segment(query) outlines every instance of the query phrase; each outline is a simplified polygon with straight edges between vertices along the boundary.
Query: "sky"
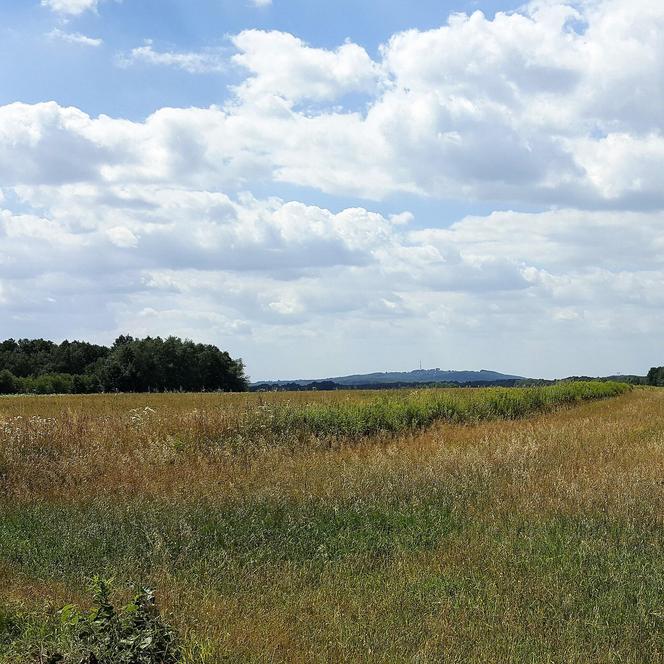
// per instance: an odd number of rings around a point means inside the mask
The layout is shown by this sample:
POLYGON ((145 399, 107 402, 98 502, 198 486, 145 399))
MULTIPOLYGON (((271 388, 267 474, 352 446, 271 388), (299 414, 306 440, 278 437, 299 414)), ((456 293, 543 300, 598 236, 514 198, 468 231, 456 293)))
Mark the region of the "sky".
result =
POLYGON ((107 344, 120 334, 178 336, 213 344, 244 360, 251 379, 311 378, 422 367, 498 370, 533 377, 642 373, 664 359, 664 3, 647 0, 410 0, 4 0, 0 5, 0 338, 83 339, 107 344))

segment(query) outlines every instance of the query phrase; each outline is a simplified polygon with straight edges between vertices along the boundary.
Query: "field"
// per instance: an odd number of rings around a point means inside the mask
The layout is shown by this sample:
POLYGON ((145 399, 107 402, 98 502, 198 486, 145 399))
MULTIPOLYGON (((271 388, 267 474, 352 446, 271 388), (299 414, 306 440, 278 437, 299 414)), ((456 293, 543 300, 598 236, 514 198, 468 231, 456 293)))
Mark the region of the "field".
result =
POLYGON ((48 662, 48 652, 72 653, 65 661, 80 662, 57 610, 66 604, 89 605, 88 580, 95 574, 114 578, 117 600, 126 600, 130 581, 155 587, 163 615, 181 637, 183 662, 664 662, 664 390, 595 383, 536 388, 230 395, 218 394, 116 395, 0 398, 0 663, 48 662))

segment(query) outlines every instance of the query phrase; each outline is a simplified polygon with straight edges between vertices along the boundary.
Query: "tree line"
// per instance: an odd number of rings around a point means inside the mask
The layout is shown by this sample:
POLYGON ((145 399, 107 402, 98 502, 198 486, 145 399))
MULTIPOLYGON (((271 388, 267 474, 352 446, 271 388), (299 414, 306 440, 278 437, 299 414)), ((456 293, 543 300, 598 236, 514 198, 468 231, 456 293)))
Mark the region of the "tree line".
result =
POLYGON ((646 377, 646 384, 656 386, 664 386, 664 367, 652 367, 649 371, 646 377))
POLYGON ((59 344, 43 339, 10 339, 0 342, 0 394, 27 393, 64 393, 198 391, 247 391, 248 382, 241 359, 232 359, 229 354, 212 345, 202 344, 172 336, 165 339, 158 337, 135 338, 122 335, 110 347, 79 341, 65 341, 59 344))

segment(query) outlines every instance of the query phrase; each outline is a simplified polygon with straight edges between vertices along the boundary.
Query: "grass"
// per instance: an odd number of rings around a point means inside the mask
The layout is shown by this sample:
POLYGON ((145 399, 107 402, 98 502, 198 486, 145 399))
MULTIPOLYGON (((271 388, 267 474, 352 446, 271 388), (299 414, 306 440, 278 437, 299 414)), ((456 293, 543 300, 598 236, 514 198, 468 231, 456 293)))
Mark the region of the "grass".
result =
POLYGON ((165 485, 182 488, 182 482, 198 482, 210 463, 218 476, 228 471, 231 482, 236 467, 272 458, 277 460, 333 448, 391 444, 396 435, 411 436, 437 422, 472 424, 486 420, 514 419, 576 403, 615 396, 629 390, 629 386, 617 383, 567 383, 548 387, 509 389, 502 388, 400 391, 391 393, 357 392, 251 395, 131 395, 0 398, 0 490, 16 500, 48 497, 52 499, 92 496, 103 490, 163 494, 165 485))
POLYGON ((556 391, 486 390, 440 390, 384 396, 367 393, 288 395, 134 395, 0 399, 0 454, 4 470, 0 508, 0 663, 30 662, 69 638, 58 625, 57 608, 70 602, 86 604, 85 579, 97 573, 117 578, 119 602, 129 595, 122 582, 134 581, 155 586, 166 616, 182 636, 184 662, 660 662, 664 657, 664 390, 611 388, 599 394, 580 384, 556 391), (247 447, 226 444, 223 437, 240 430, 247 447), (334 428, 331 412, 350 418, 334 428), (260 412, 266 427, 255 428, 260 412))

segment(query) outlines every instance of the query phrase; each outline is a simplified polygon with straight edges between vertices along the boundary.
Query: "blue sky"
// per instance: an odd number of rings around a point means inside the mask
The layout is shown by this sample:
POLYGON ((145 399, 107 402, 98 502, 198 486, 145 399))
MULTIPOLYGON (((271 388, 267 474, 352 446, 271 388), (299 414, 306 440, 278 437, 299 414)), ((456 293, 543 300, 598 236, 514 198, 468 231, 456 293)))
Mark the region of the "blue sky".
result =
POLYGON ((19 100, 31 103, 52 99, 63 105, 73 105, 92 114, 106 113, 139 120, 162 106, 205 106, 222 103, 227 97, 226 85, 237 80, 237 72, 191 77, 185 73, 156 71, 148 67, 120 71, 114 63, 114 55, 141 45, 145 39, 152 39, 158 47, 168 50, 197 50, 214 47, 230 49, 228 36, 250 28, 285 31, 299 36, 314 46, 333 49, 348 39, 361 44, 372 54, 395 32, 412 28, 427 29, 440 26, 451 12, 470 12, 480 9, 491 17, 495 11, 515 9, 521 2, 494 2, 421 0, 407 3, 389 0, 338 0, 334 1, 286 0, 258 8, 247 0, 131 0, 106 2, 96 11, 68 18, 63 28, 63 17, 31 0, 6 0, 0 7, 1 42, 0 57, 14 66, 0 69, 0 104, 19 100), (43 37, 57 27, 104 40, 102 48, 84 52, 74 44, 65 46, 43 37), (30 57, 15 57, 24 50, 30 51, 30 57))
POLYGON ((435 366, 460 369, 488 368, 531 376, 641 372, 662 361, 659 340, 664 319, 664 122, 664 7, 647 0, 534 0, 526 3, 261 0, 7 0, 0 7, 0 337, 84 338, 107 343, 120 333, 178 335, 214 343, 245 359, 252 378, 320 377, 353 372, 435 366))
MULTIPOLYGON (((0 59, 13 65, 0 68, 0 103, 56 101, 59 105, 76 107, 92 115, 106 114, 140 121, 162 107, 210 106, 228 101, 228 87, 242 80, 242 73, 229 64, 227 71, 197 74, 148 66, 118 67, 117 57, 151 39, 158 50, 199 51, 208 48, 220 49, 230 55, 233 51, 228 37, 247 29, 275 30, 293 33, 315 47, 334 49, 347 40, 361 44, 374 56, 392 34, 409 29, 427 30, 442 25, 451 13, 481 11, 491 18, 497 11, 509 11, 522 6, 522 2, 480 2, 476 0, 403 2, 379 0, 347 0, 331 2, 292 0, 257 7, 248 0, 173 0, 107 1, 93 11, 74 16, 60 14, 34 1, 9 0, 0 7, 0 25, 5 26, 0 44, 0 59), (88 36, 104 41, 99 48, 88 49, 47 36, 55 30, 88 36), (30 51, 30 57, 16 57, 23 51, 30 51)), ((506 205, 500 201, 479 202, 462 198, 449 198, 444 206, 427 198, 397 196, 383 201, 385 211, 393 215, 406 208, 417 212, 414 223, 425 227, 433 223, 445 225, 467 214, 481 214, 506 205)), ((340 209, 363 204, 364 198, 329 195, 304 187, 271 183, 256 188, 265 193, 340 209)), ((539 206, 523 206, 515 199, 507 207, 534 210, 539 206)), ((366 100, 361 96, 356 103, 361 106, 366 100)))

